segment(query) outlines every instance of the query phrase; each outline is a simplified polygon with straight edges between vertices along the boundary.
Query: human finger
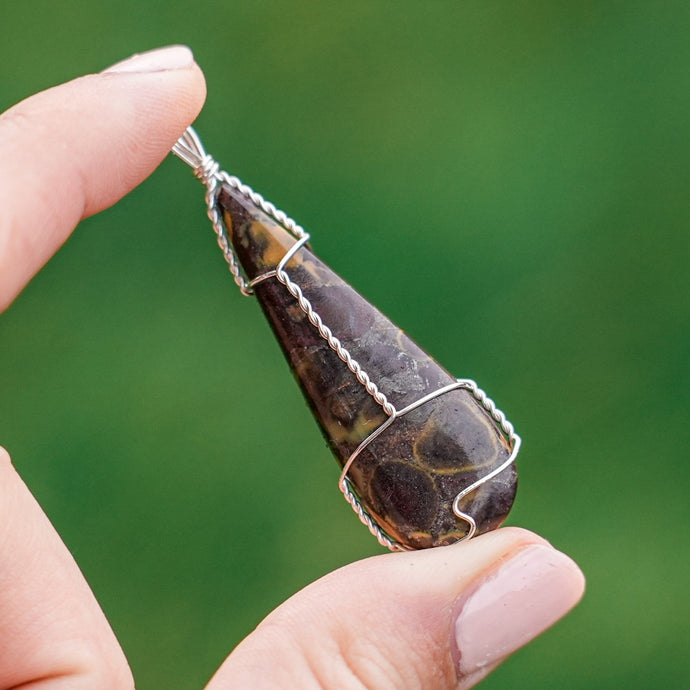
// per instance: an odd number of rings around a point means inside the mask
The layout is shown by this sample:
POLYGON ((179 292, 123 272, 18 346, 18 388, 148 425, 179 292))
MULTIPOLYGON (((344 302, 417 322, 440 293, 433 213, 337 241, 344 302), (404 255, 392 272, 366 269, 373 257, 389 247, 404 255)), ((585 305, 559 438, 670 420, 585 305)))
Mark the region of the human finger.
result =
POLYGON ((575 563, 535 534, 508 527, 453 546, 407 553, 379 556, 346 566, 304 589, 273 612, 232 653, 208 685, 207 690, 290 687, 387 690, 469 688, 518 648, 545 630, 576 604, 583 592, 584 578, 575 563))
POLYGON ((40 688, 44 690, 91 690, 95 688, 119 690, 134 687, 126 660, 114 635, 79 569, 47 518, 12 466, 5 450, 0 448, 0 587, 0 688, 40 688))
POLYGON ((205 95, 205 80, 188 47, 173 46, 133 57, 99 73, 81 77, 28 98, 0 116, 0 311, 6 307, 23 287, 65 240, 80 219, 111 205, 147 177, 167 154, 173 144, 200 111, 205 95))
MULTIPOLYGON (((201 108, 205 90, 203 78, 188 48, 177 47, 147 54, 115 66, 98 75, 84 77, 29 98, 0 116, 0 210, 0 308, 5 306, 60 245, 79 219, 113 203, 150 173, 201 108)), ((83 688, 130 688, 134 684, 119 645, 73 559, 9 462, 6 452, 0 452, 0 687, 83 688)))

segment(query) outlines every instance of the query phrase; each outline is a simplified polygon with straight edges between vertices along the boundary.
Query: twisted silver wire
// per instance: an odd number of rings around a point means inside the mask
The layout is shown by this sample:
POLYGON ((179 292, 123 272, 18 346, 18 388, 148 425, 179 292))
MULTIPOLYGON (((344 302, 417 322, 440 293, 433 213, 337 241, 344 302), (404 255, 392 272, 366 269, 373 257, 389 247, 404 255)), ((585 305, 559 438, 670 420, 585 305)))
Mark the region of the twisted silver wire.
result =
POLYGON ((496 422, 500 425, 511 451, 509 457, 502 464, 474 482, 457 494, 453 502, 453 511, 457 517, 466 521, 469 525, 469 530, 463 540, 470 539, 476 532, 477 527, 474 518, 460 509, 460 503, 463 498, 498 475, 514 463, 521 445, 521 437, 515 433, 513 425, 507 419, 504 413, 498 409, 493 400, 471 379, 458 379, 458 383, 469 390, 472 394, 482 405, 496 422))
MULTIPOLYGON (((211 156, 206 153, 200 140, 191 126, 172 148, 174 153, 194 169, 194 173, 206 186, 207 213, 212 223, 219 244, 235 282, 245 296, 253 294, 252 285, 258 281, 247 281, 240 268, 237 258, 229 240, 217 202, 217 197, 220 190, 219 182, 223 182, 239 192, 300 240, 302 246, 309 236, 301 226, 239 179, 224 172, 211 156)), ((358 381, 389 416, 395 414, 395 408, 357 361, 323 321, 301 289, 289 276, 285 269, 285 265, 294 252, 288 252, 276 269, 276 277, 297 300, 300 308, 320 335, 354 375, 358 381)), ((263 280, 265 276, 258 276, 263 280)))
POLYGON ((363 448, 395 419, 438 395, 460 387, 469 390, 501 428, 510 446, 511 454, 505 462, 458 493, 453 502, 453 512, 468 524, 468 532, 461 541, 469 539, 476 533, 476 522, 472 516, 459 510, 459 502, 467 495, 503 471, 514 462, 522 441, 504 414, 472 379, 457 379, 456 383, 422 397, 399 412, 327 325, 323 321, 297 283, 292 280, 285 269, 287 262, 309 240, 309 234, 295 221, 238 178, 220 170, 220 166, 205 150, 196 132, 190 126, 172 148, 173 153, 193 168, 194 175, 204 183, 206 190, 205 198, 208 216, 211 221, 220 248, 235 282, 245 296, 253 295, 253 285, 273 276, 286 287, 310 322, 368 393, 382 408, 389 419, 364 440, 345 464, 339 483, 342 493, 361 521, 377 539, 381 545, 393 551, 406 551, 410 548, 392 539, 379 525, 362 504, 347 475, 349 467, 363 448), (289 249, 275 270, 248 281, 243 273, 229 239, 217 201, 221 183, 225 183, 242 194, 297 238, 299 242, 289 249))
POLYGON ((455 496, 452 506, 454 514, 468 524, 468 533, 458 541, 468 540, 476 534, 477 526, 474 517, 460 509, 460 503, 463 498, 505 470, 515 461, 521 445, 521 439, 515 432, 513 426, 506 418, 504 413, 497 408, 493 400, 471 379, 457 379, 454 383, 425 395, 402 409, 398 410, 364 439, 344 464, 339 483, 339 488, 360 519, 383 546, 395 551, 410 550, 406 546, 391 539, 372 517, 361 503, 347 475, 350 468, 360 454, 367 446, 372 441, 400 417, 439 396, 460 388, 468 390, 482 405, 495 421, 499 423, 510 448, 510 455, 502 464, 466 487, 455 496))
POLYGON ((396 409, 364 370, 338 338, 334 336, 330 328, 324 324, 320 315, 316 312, 298 284, 291 280, 284 268, 279 267, 276 272, 277 278, 297 300, 300 307, 314 327, 316 327, 321 337, 326 340, 329 346, 346 365, 355 376, 359 383, 364 386, 367 392, 383 409, 386 415, 391 416, 395 414, 396 409))
POLYGON ((248 198, 259 208, 298 238, 303 238, 306 234, 305 230, 295 221, 291 218, 283 211, 276 208, 274 204, 264 199, 262 195, 255 191, 249 186, 241 182, 241 179, 223 172, 222 174, 225 182, 248 198))
POLYGON ((368 528, 370 532, 382 546, 392 551, 408 551, 412 549, 400 543, 391 539, 383 530, 363 506, 355 493, 348 478, 344 483, 344 488, 341 488, 342 493, 357 515, 362 523, 368 528))
POLYGON ((206 153, 200 140, 193 128, 189 127, 173 147, 172 152, 193 168, 194 175, 204 183, 206 190, 205 199, 207 207, 207 213, 217 238, 217 242, 227 263, 234 280, 243 294, 250 294, 247 281, 242 273, 239 263, 229 240, 217 202, 217 197, 220 190, 220 182, 228 177, 226 173, 220 171, 220 166, 210 155, 206 153))

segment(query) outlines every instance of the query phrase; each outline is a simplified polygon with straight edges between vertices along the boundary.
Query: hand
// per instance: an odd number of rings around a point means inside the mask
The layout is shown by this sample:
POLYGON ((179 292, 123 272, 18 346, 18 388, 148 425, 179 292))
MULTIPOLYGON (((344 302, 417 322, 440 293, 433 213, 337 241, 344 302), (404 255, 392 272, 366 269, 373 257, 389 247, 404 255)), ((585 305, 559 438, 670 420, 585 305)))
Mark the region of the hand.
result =
MULTIPOLYGON (((537 535, 509 527, 457 545, 420 552, 382 555, 344 567, 302 590, 271 614, 228 658, 207 686, 211 690, 226 688, 386 688, 470 688, 509 655, 564 615, 580 598, 585 582, 576 565, 537 535)), ((80 219, 113 204, 151 173, 202 107, 205 89, 202 74, 187 49, 179 47, 153 52, 36 95, 0 116, 0 210, 0 310, 6 306, 63 242, 80 219)), ((82 689, 133 688, 133 681, 121 649, 73 559, 11 465, 7 454, 0 448, 0 688, 82 689)))

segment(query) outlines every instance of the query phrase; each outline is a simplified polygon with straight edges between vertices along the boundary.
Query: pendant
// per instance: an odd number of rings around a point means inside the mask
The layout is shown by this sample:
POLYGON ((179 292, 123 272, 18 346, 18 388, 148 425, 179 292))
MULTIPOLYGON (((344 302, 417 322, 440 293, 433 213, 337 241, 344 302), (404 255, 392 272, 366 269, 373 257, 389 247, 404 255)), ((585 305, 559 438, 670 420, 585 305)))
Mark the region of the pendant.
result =
POLYGON ((348 502, 381 544, 395 551, 446 545, 494 529, 504 521, 514 501, 518 478, 514 463, 521 440, 503 414, 472 379, 455 379, 312 252, 308 234, 295 222, 233 176, 221 171, 214 159, 206 154, 196 134, 190 127, 172 151, 193 168, 196 176, 206 185, 208 214, 234 279, 243 294, 255 296, 265 314, 296 379, 341 469, 339 486, 348 502))

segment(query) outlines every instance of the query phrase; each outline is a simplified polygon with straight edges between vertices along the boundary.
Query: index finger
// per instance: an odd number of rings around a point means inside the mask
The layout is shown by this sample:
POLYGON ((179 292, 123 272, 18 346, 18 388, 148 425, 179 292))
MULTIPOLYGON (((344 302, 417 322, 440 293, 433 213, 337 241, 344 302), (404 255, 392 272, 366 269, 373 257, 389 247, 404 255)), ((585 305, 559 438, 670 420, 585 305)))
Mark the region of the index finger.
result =
POLYGON ((150 174, 166 155, 175 141, 198 114, 205 96, 204 78, 189 49, 181 45, 133 57, 100 73, 79 78, 31 97, 0 115, 0 281, 0 311, 7 306, 30 279, 63 243, 80 219, 113 204, 150 174))

